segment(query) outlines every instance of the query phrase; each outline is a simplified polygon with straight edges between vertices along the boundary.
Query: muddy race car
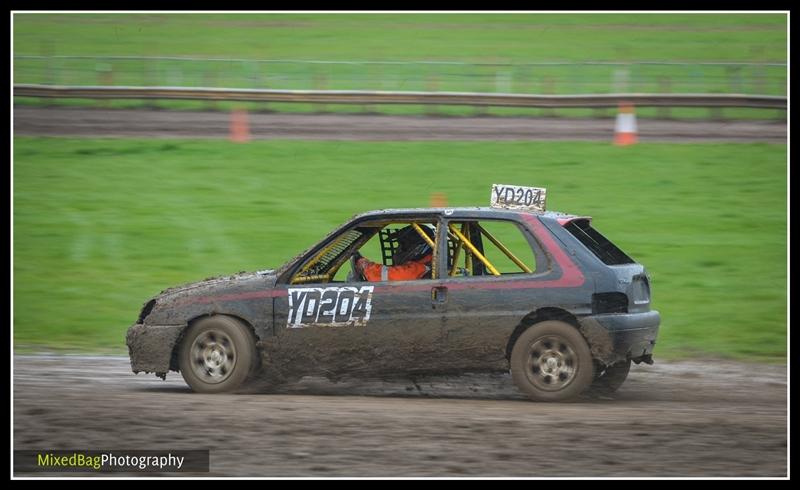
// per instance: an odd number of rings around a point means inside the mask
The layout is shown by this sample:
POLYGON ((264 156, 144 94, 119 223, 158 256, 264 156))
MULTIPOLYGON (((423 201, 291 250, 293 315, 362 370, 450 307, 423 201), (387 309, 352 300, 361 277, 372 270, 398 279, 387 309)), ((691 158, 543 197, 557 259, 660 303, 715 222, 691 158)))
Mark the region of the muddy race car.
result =
POLYGON ((645 269, 591 226, 591 217, 545 211, 545 189, 494 185, 489 207, 380 210, 357 215, 313 246, 278 269, 220 277, 165 290, 145 304, 135 324, 128 329, 127 340, 133 373, 148 372, 164 378, 169 371, 179 371, 192 390, 203 393, 231 392, 255 378, 276 383, 294 382, 305 376, 364 377, 509 371, 517 387, 535 401, 565 401, 586 392, 611 393, 625 381, 632 362, 650 364, 660 322, 659 312, 650 309, 650 285, 645 269), (398 235, 412 229, 428 247, 429 270, 418 279, 368 281, 353 258, 374 257, 381 268, 392 268, 398 256, 398 235))

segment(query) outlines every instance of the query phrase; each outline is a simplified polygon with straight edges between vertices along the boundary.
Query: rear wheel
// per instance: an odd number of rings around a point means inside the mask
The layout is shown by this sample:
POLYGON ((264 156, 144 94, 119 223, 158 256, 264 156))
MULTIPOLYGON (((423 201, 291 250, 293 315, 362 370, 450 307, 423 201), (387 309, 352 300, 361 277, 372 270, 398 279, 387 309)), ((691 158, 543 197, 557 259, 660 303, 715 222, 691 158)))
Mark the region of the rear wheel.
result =
POLYGON ((511 372, 515 385, 533 400, 542 401, 566 401, 575 398, 588 388, 593 379, 594 368, 589 346, 578 330, 570 324, 559 321, 545 321, 532 326, 520 335, 513 347, 511 358, 511 372))
POLYGON ((607 396, 612 394, 620 388, 627 378, 631 364, 630 360, 619 362, 605 368, 605 370, 594 380, 589 389, 589 393, 596 396, 607 396))
POLYGON ((184 337, 179 355, 179 363, 180 371, 184 379, 193 390, 200 393, 217 393, 233 391, 240 387, 255 368, 257 357, 254 338, 248 327, 237 320, 226 316, 212 316, 200 320, 191 326, 184 337))

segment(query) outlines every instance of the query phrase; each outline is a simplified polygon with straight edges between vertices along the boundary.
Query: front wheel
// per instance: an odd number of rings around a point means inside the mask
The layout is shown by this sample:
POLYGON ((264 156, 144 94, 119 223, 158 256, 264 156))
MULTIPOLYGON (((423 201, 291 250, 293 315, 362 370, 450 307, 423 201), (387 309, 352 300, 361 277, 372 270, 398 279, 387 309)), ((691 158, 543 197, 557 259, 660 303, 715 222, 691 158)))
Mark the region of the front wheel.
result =
POLYGON ((214 316, 201 319, 189 328, 182 342, 179 354, 179 365, 181 374, 186 382, 197 393, 217 393, 233 391, 240 387, 252 372, 256 364, 257 356, 254 338, 248 327, 235 319, 223 316, 214 316))
POLYGON ((538 401, 567 401, 575 398, 588 388, 594 376, 594 367, 589 346, 578 330, 571 325, 560 321, 545 321, 532 326, 522 333, 513 346, 511 358, 511 371, 514 382, 518 388, 532 399, 538 401))

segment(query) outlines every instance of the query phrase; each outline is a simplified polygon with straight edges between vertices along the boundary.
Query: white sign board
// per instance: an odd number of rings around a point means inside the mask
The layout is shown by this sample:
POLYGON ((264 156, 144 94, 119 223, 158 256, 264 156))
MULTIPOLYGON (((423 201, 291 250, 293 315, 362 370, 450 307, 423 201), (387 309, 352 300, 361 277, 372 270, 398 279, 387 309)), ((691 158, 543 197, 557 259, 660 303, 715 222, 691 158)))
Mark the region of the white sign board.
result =
POLYGON ((527 187, 510 185, 493 184, 491 193, 490 204, 492 208, 515 209, 537 211, 541 212, 545 211, 546 193, 546 188, 527 187))
POLYGON ((315 326, 319 327, 364 326, 368 323, 371 311, 371 302, 375 286, 364 286, 360 287, 288 288, 289 310, 286 328, 299 328, 315 326))

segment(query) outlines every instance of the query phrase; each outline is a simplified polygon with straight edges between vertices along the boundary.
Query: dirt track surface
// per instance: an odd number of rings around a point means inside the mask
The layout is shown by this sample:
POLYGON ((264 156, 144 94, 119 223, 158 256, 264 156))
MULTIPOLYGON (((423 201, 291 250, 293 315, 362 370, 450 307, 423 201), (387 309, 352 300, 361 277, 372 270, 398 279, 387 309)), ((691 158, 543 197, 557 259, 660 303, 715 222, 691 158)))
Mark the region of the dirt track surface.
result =
POLYGON ((783 477, 787 475, 787 391, 785 366, 706 361, 633 366, 629 380, 612 399, 585 399, 569 404, 533 403, 519 396, 507 375, 384 381, 350 380, 337 385, 320 379, 304 379, 301 383, 268 392, 260 389, 238 395, 198 395, 189 391, 179 374, 170 373, 165 382, 150 375, 132 375, 125 357, 14 356, 14 449, 210 449, 211 476, 386 476, 393 477, 433 476, 454 477, 487 476, 546 477, 603 476, 706 476, 727 477, 750 476, 783 477))
MULTIPOLYGON (((614 119, 522 118, 518 117, 444 117, 341 114, 307 114, 255 113, 249 115, 249 129, 252 139, 368 140, 569 140, 612 141, 614 132, 614 119)), ((223 112, 65 108, 48 108, 17 106, 14 110, 14 135, 21 136, 127 137, 152 138, 226 138, 230 135, 231 116, 223 112)), ((784 143, 788 140, 786 121, 690 121, 638 119, 639 141, 644 142, 749 142, 754 141, 784 143)))

